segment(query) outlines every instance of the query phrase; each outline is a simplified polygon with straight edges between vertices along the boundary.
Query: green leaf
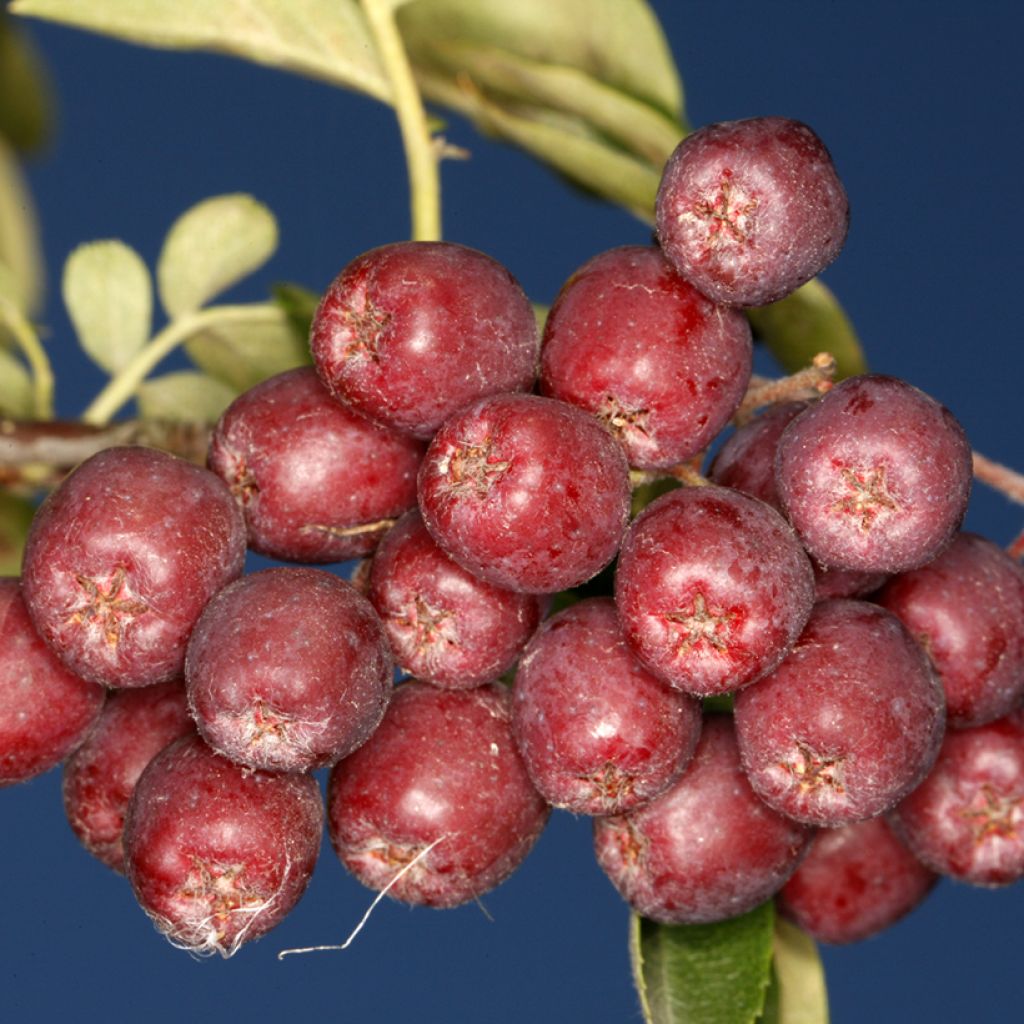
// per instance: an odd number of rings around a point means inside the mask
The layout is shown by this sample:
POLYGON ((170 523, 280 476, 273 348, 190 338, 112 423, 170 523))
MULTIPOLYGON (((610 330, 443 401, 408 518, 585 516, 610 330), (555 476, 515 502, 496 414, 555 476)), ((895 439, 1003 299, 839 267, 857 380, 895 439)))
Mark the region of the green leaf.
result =
POLYGON ((297 337, 285 313, 281 310, 279 317, 270 319, 258 307, 251 322, 234 320, 196 333, 183 343, 188 355, 201 370, 238 392, 246 390, 263 379, 297 366, 310 364, 311 360, 307 342, 297 337))
POLYGON ((830 352, 837 360, 837 379, 866 372, 867 363, 852 324, 832 292, 819 279, 814 279, 780 301, 767 306, 745 310, 756 334, 788 373, 805 368, 818 352, 830 352))
POLYGON ((273 284, 271 291, 273 299, 286 315, 291 326, 297 337, 305 343, 309 338, 312 320, 320 301, 320 295, 300 285, 287 282, 273 284))
POLYGON ((18 304, 22 312, 30 313, 38 309, 42 298, 43 284, 43 262, 33 204, 13 152, 4 140, 0 137, 0 261, 8 268, 14 279, 19 299, 18 304))
POLYGON ((32 418, 34 411, 34 398, 31 378, 24 365, 11 352, 0 348, 0 414, 18 418, 32 418))
POLYGON ((160 420, 172 422, 195 422, 216 423, 223 411, 239 394, 235 389, 204 373, 193 371, 179 371, 146 380, 139 388, 136 399, 140 416, 145 419, 160 420))
POLYGON ((18 576, 21 572, 22 556, 28 531, 34 515, 34 509, 31 503, 8 492, 0 490, 0 576, 18 576))
POLYGON ((10 6, 11 13, 33 16, 159 48, 215 51, 301 74, 366 93, 389 103, 390 90, 358 0, 146 0, 145 4, 135 0, 14 0, 10 6))
POLYGON ((263 265, 275 251, 278 239, 276 219, 269 209, 251 196, 239 193, 220 195, 201 201, 181 215, 172 226, 164 242, 157 266, 157 280, 162 303, 171 318, 197 310, 212 298, 263 265))
POLYGON ((770 977, 773 939, 774 907, 770 901, 744 915, 715 924, 682 926, 660 925, 634 915, 631 922, 630 947, 634 978, 646 1024, 753 1024, 761 1013, 770 977))
POLYGON ((0 132, 16 149, 24 151, 36 150, 47 140, 52 119, 52 89, 43 62, 25 32, 0 9, 0 132))
POLYGON ((65 263, 62 281, 63 298, 82 347, 95 363, 112 375, 124 367, 148 340, 152 322, 152 286, 149 273, 142 259, 132 248, 117 240, 103 240, 82 245, 74 250, 65 263))
POLYGON ((829 1024, 829 1012, 824 972, 815 941, 786 919, 778 918, 775 925, 773 971, 772 984, 766 999, 765 1011, 758 1024, 829 1024))

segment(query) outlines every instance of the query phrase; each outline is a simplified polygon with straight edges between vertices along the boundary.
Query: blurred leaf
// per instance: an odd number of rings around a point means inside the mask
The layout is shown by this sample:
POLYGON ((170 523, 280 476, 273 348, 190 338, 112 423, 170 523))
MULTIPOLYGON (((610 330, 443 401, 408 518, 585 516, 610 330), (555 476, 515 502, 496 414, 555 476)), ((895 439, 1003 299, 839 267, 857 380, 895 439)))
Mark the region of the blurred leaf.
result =
POLYGON ((816 943, 796 926, 782 918, 777 918, 775 927, 772 981, 766 1000, 764 1013, 757 1024, 829 1024, 828 1001, 824 973, 816 943))
POLYGON ((679 481, 671 477, 666 477, 635 486, 632 491, 630 518, 634 518, 650 504, 660 496, 683 485, 679 481))
POLYGON ((312 320, 320 301, 320 295, 300 285, 287 282, 273 284, 271 291, 273 299, 286 315, 291 326, 297 337, 305 343, 309 338, 312 320))
POLYGON ((25 32, 0 9, 0 132, 17 150, 28 151, 37 149, 47 140, 52 120, 52 89, 45 67, 38 53, 25 32))
POLYGON ((232 321, 200 331, 188 339, 184 346, 190 358, 203 371, 238 392, 246 390, 263 379, 297 366, 310 364, 311 360, 307 342, 297 338, 285 312, 279 311, 279 318, 268 320, 264 309, 256 307, 252 322, 232 321))
POLYGON ((539 334, 543 336, 551 306, 538 303, 531 303, 539 334))
POLYGON ((383 72, 358 0, 146 0, 145 4, 135 0, 15 0, 10 5, 11 13, 33 16, 159 48, 205 50, 229 54, 361 91, 387 102, 391 91, 383 72))
POLYGON ((181 215, 172 226, 164 242, 157 266, 158 287, 164 307, 171 318, 195 311, 215 296, 263 265, 276 250, 278 238, 276 219, 267 207, 249 195, 238 193, 217 196, 201 201, 181 215))
POLYGON ((865 372, 867 364, 854 328, 833 293, 819 279, 814 279, 780 301, 770 305, 745 310, 756 334, 760 338, 787 372, 793 372, 805 368, 818 352, 829 352, 836 358, 838 370, 836 380, 865 372))
POLYGON ((21 572, 22 555, 28 531, 34 515, 34 508, 31 503, 6 491, 0 490, 0 576, 19 576, 21 572))
POLYGON ((34 413, 34 398, 31 378, 25 366, 9 351, 0 348, 0 414, 18 418, 31 418, 34 413))
POLYGON ((123 368, 148 341, 152 318, 152 285, 148 269, 134 249, 117 240, 103 240, 81 245, 72 252, 65 263, 62 282, 63 298, 82 347, 95 363, 112 375, 123 368))
POLYGON ((239 393, 233 388, 203 373, 194 371, 180 371, 148 379, 139 388, 136 399, 140 416, 145 419, 179 422, 216 423, 223 411, 239 393))
POLYGON ((685 131, 681 83, 658 21, 644 0, 519 0, 515 3, 499 3, 494 0, 416 0, 399 12, 399 23, 425 96, 466 114, 484 132, 526 149, 576 185, 621 205, 649 222, 653 216, 653 203, 662 165, 685 131))
POLYGON ((770 978, 773 934, 774 908, 770 901, 739 917, 713 924, 672 926, 660 925, 634 915, 631 920, 630 947, 635 982, 646 1024, 753 1024, 761 1012, 770 978))
POLYGON ((43 262, 33 204, 13 152, 0 136, 0 261, 8 268, 16 283, 20 310, 30 314, 37 310, 42 299, 43 262))

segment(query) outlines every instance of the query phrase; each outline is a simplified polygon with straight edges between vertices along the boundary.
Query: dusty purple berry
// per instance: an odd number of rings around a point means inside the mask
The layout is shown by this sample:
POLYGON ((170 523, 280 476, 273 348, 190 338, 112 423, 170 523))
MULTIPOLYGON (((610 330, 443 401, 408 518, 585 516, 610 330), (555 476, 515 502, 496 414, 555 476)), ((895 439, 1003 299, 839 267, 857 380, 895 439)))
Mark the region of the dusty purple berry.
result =
POLYGON ((433 540, 416 510, 409 511, 384 537, 370 565, 367 595, 380 616, 398 664, 405 673, 438 686, 465 689, 496 680, 514 661, 536 629, 540 619, 540 598, 500 588, 477 578, 452 560, 433 540))
POLYGON ((415 681, 399 685, 384 721, 368 743, 332 769, 328 801, 328 828, 337 856, 361 883, 381 891, 405 866, 421 857, 389 890, 389 896, 407 903, 449 908, 470 901, 497 885, 516 869, 540 835, 550 810, 531 784, 512 738, 508 692, 495 684, 462 691, 444 690, 415 681))
POLYGON ((811 831, 770 809, 754 795, 741 769, 732 723, 727 715, 706 718, 693 762, 677 782, 655 799, 629 814, 594 819, 594 836, 597 861, 624 898, 639 915, 667 924, 690 924, 717 921, 743 914, 775 894, 797 867, 811 831))
POLYGON ((895 576, 875 599, 898 616, 927 650, 945 690, 949 725, 960 728, 978 725, 1003 717, 1024 700, 1024 571, 1004 550, 980 536, 961 532, 939 556, 922 567, 895 576))
POLYGON ((689 762, 700 734, 701 712, 699 701, 675 690, 648 672, 626 643, 611 599, 595 598, 579 602, 547 620, 527 648, 517 670, 513 695, 513 727, 519 749, 534 784, 549 803, 576 813, 596 815, 622 814, 655 797, 679 776, 689 762))
POLYGON ((937 753, 945 727, 943 691, 923 651, 893 614, 863 601, 832 600, 818 603, 793 650, 772 673, 735 698, 735 720, 744 767, 757 794, 778 811, 809 824, 835 826, 869 818, 889 810, 925 777, 937 753))
POLYGON ((623 444, 630 464, 642 468, 669 467, 702 451, 722 429, 743 398, 751 373, 750 327, 742 313, 715 305, 675 272, 657 248, 626 245, 598 255, 577 271, 562 289, 547 318, 541 357, 541 388, 544 394, 584 408, 600 418, 623 444))
POLYGON ((776 480, 782 505, 809 552, 825 565, 869 572, 899 572, 931 560, 952 537, 966 512, 972 477, 972 452, 960 425, 946 408, 906 382, 881 375, 865 375, 846 379, 794 420, 780 438, 776 461, 776 480))
POLYGON ((684 277, 717 303, 740 306, 759 306, 781 299, 833 262, 845 241, 849 218, 847 197, 826 147, 807 125, 777 116, 711 124, 692 133, 679 144, 665 167, 656 202, 657 236, 667 257, 684 277))
POLYGON ((36 514, 27 542, 22 577, 26 605, 40 635, 63 662, 79 676, 112 687, 144 686, 181 676, 189 634, 209 598, 243 571, 246 524, 227 486, 212 472, 160 451, 142 447, 108 448, 84 462, 49 496, 36 514))
POLYGON ((425 525, 442 548, 467 569, 495 585, 529 593, 551 593, 580 584, 595 575, 614 558, 626 526, 631 493, 628 466, 622 448, 592 415, 566 403, 538 396, 511 394, 482 399, 448 421, 431 442, 419 474, 419 502, 425 525))
POLYGON ((920 863, 896 836, 884 816, 832 829, 819 830, 812 842, 808 854, 778 895, 777 902, 782 913, 819 941, 838 944, 863 940, 889 927, 919 905, 935 885, 938 876, 920 863))
POLYGON ((627 639, 647 666, 678 689, 701 696, 730 692, 746 686, 778 664, 798 636, 811 610, 814 598, 813 569, 789 526, 775 510, 754 498, 723 487, 707 486, 673 490, 648 506, 632 524, 622 545, 616 576, 616 603, 627 639))
POLYGON ((465 246, 443 242, 400 242, 373 249, 352 261, 329 286, 313 319, 310 348, 319 374, 331 393, 371 418, 422 439, 429 439, 449 416, 481 396, 532 388, 540 340, 531 304, 511 274, 491 257, 465 246))
POLYGON ((370 420, 332 398, 311 368, 303 367, 267 379, 237 398, 222 416, 212 436, 208 464, 230 487, 245 515, 250 549, 281 560, 315 563, 339 561, 369 554, 396 517, 416 505, 416 475, 425 447, 419 442, 370 420))

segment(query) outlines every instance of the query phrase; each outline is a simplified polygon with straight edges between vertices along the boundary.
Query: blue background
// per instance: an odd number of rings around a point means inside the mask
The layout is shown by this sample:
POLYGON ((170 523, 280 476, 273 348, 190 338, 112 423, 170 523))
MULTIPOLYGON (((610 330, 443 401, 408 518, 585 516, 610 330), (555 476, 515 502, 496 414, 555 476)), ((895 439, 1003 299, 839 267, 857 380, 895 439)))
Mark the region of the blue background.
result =
MULTIPOLYGON (((1021 241, 1024 236, 1020 118, 1024 97, 1020 60, 1024 7, 1014 3, 922 3, 662 2, 655 3, 682 72, 692 124, 768 113, 793 116, 814 125, 831 149, 851 196, 852 226, 846 250, 825 276, 856 324, 874 369, 906 377, 948 405, 963 422, 977 450, 1024 469, 1019 437, 1021 241)), ((270 1020, 501 1022, 616 1022, 640 1020, 627 968, 625 907, 592 861, 589 822, 559 813, 517 876, 484 899, 492 922, 475 906, 440 913, 383 903, 350 951, 274 961, 281 947, 340 941, 360 918, 370 895, 345 875, 328 847, 305 899, 281 927, 228 962, 196 962, 158 938, 122 880, 81 852, 62 817, 58 772, 0 793, 4 888, 0 954, 0 1011, 7 1020, 270 1020)), ((228 59, 150 51, 38 23, 32 30, 55 75, 62 110, 59 136, 28 173, 41 213, 51 279, 78 242, 116 235, 138 248, 152 266, 166 228, 185 207, 210 194, 248 190, 270 205, 280 220, 282 245, 268 269, 232 295, 241 300, 262 298, 270 280, 290 279, 320 290, 347 261, 368 247, 407 236, 405 174, 396 131, 387 110, 363 98, 228 59)), ((884 935, 855 947, 825 951, 834 1021, 999 1022, 1022 1019, 1021 888, 989 893, 944 882, 922 908, 884 935)), ((446 237, 486 250, 506 264, 537 301, 548 301, 573 269, 603 248, 646 240, 649 232, 626 214, 580 197, 519 152, 483 140, 457 119, 448 135, 474 151, 472 161, 444 167, 446 237)), ((63 416, 79 413, 103 381, 79 353, 53 287, 46 312, 63 416)), ((1021 510, 979 486, 967 526, 1007 544, 1024 524, 1021 510)))

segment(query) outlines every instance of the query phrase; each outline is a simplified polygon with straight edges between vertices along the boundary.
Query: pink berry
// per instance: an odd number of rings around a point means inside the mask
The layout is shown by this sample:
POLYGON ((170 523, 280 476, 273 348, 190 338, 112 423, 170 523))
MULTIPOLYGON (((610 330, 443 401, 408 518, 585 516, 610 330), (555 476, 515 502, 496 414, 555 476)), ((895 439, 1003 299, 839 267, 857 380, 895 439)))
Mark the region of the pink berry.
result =
POLYGON ((832 827, 869 818, 889 810, 925 777, 937 754, 944 728, 944 701, 941 688, 924 653, 895 616, 876 606, 850 599, 819 602, 793 650, 772 673, 735 698, 735 721, 744 766, 755 792, 773 808, 801 822, 832 827))
POLYGON ((1004 716, 1024 701, 1024 571, 1004 550, 980 536, 961 532, 941 554, 922 567, 897 575, 875 599, 895 614, 921 642, 929 654, 945 690, 949 725, 959 728, 979 725, 1004 716))
POLYGON ((308 563, 339 561, 370 553, 393 520, 416 504, 416 476, 425 446, 398 432, 371 421, 331 398, 312 368, 303 367, 267 379, 237 398, 222 416, 212 436, 208 464, 230 487, 245 514, 250 549, 271 557, 308 563))
POLYGON ((623 544, 616 576, 616 602, 626 637, 644 663, 678 689, 701 696, 730 692, 746 686, 779 663, 798 636, 811 610, 814 596, 812 567, 787 523, 767 504, 727 488, 709 486, 677 489, 658 498, 635 519, 623 544))
POLYGON ((404 516, 383 538, 370 566, 367 596, 380 616, 399 665, 405 673, 435 685, 452 688, 467 688, 493 681, 511 666, 537 627, 540 619, 540 600, 535 596, 503 589, 483 581, 458 565, 433 540, 415 509, 404 516))
POLYGON ((71 673, 52 653, 38 635, 28 615, 17 580, 0 578, 0 787, 21 782, 47 771, 63 760, 85 739, 100 715, 105 696, 104 688, 71 673))
POLYGON ((258 938, 280 922, 299 900, 309 882, 317 859, 323 828, 323 806, 316 780, 310 775, 256 772, 235 764, 212 751, 197 735, 177 739, 152 760, 139 779, 128 807, 124 833, 126 871, 140 906, 172 944, 198 955, 232 956, 242 944, 258 938))
POLYGON ((614 558, 626 525, 631 494, 628 466, 622 449, 593 416, 563 402, 536 396, 511 394, 482 399, 447 422, 430 444, 419 475, 420 507, 425 524, 440 546, 471 572, 496 585, 529 593, 551 593, 578 585, 593 576, 614 558))
POLYGON ((400 242, 373 249, 352 261, 329 286, 313 319, 310 348, 319 374, 332 394, 370 417, 419 438, 429 439, 451 414, 482 396, 512 391, 528 391, 534 383, 539 342, 536 322, 530 303, 510 272, 490 257, 464 246, 442 242, 400 242))
POLYGON ((122 839, 126 810, 135 785, 146 766, 162 749, 178 738, 194 731, 194 725, 188 711, 183 680, 172 681, 142 688, 114 691, 108 698, 96 726, 85 741, 66 762, 63 772, 63 802, 70 826, 87 851, 117 872, 124 873, 124 853, 122 839))
POLYGON ((512 739, 508 692, 495 684, 461 691, 439 689, 416 681, 399 686, 386 717, 370 741, 332 770, 328 801, 328 821, 332 845, 344 865, 363 884, 382 891, 406 865, 416 862, 389 890, 390 896, 407 903, 449 908, 470 901, 501 883, 521 862, 543 830, 550 810, 531 784, 512 739))
POLYGON ((625 815, 594 819, 594 833, 597 861, 632 909, 645 917, 666 924, 708 923, 740 915, 773 896, 796 869, 811 832, 770 809, 755 796, 742 771, 732 725, 728 716, 707 717, 692 765, 672 787, 649 803, 625 815))
POLYGON ((739 306, 759 306, 779 300, 826 268, 840 252, 847 233, 849 214, 847 197, 826 147, 806 124, 775 116, 711 124, 692 133, 681 142, 666 164, 656 202, 657 233, 662 249, 679 272, 715 302, 739 306))
POLYGON ((513 696, 513 726, 517 745, 535 786, 550 804, 577 813, 593 815, 621 814, 655 797, 677 778, 691 760, 701 729, 700 702, 669 687, 646 670, 626 643, 611 599, 596 598, 578 602, 547 620, 527 648, 517 671, 513 696))
POLYGON ((1017 711, 1003 719, 972 728, 948 732, 936 762, 926 779, 892 812, 891 822, 919 861, 938 873, 972 885, 995 887, 1011 884, 1024 876, 1024 713, 1017 711))
POLYGON ((595 256, 568 280, 548 315, 542 348, 541 385, 543 393, 581 407, 599 417, 623 444, 630 464, 642 468, 667 467, 691 457, 706 448, 735 412, 749 383, 752 356, 749 323, 740 312, 715 305, 677 274, 656 247, 624 246, 595 256))
POLYGON ((972 477, 972 452, 960 424, 938 402, 901 380, 876 374, 845 379, 793 421, 780 438, 776 461, 776 477, 781 504, 809 552, 825 565, 869 572, 900 572, 929 562, 951 539, 966 511, 972 477))
POLYGON ((215 751, 248 768, 283 771, 305 771, 331 764, 363 744, 380 722, 391 695, 393 670, 390 650, 379 619, 369 602, 345 581, 321 569, 271 568, 244 577, 214 596, 200 617, 189 644, 186 665, 188 701, 200 732, 215 751))
POLYGON ((144 686, 181 676, 188 637, 208 598, 242 572, 245 554, 245 524, 228 488, 212 472, 160 451, 142 447, 107 448, 80 465, 43 503, 36 515, 27 542, 23 567, 23 591, 30 616, 43 639, 70 670, 82 677, 112 687, 144 686))

